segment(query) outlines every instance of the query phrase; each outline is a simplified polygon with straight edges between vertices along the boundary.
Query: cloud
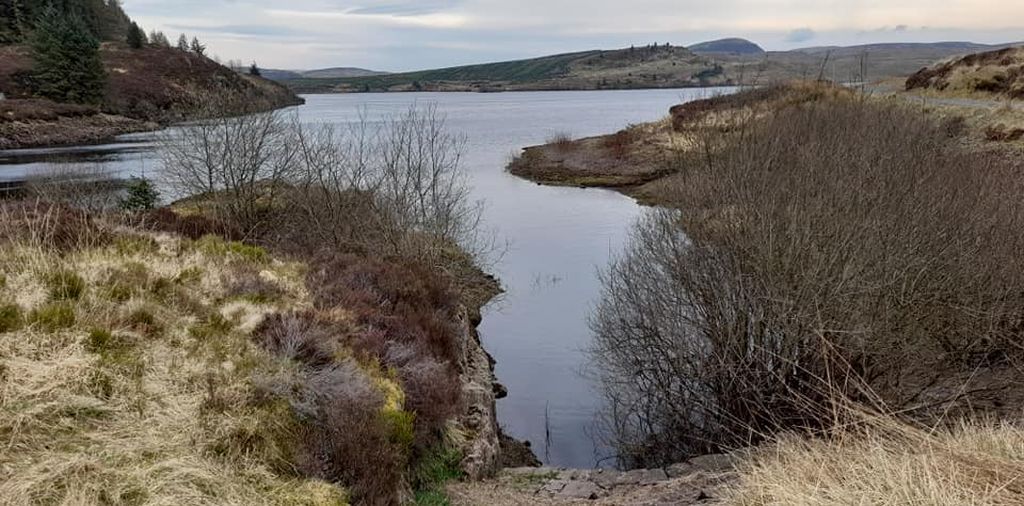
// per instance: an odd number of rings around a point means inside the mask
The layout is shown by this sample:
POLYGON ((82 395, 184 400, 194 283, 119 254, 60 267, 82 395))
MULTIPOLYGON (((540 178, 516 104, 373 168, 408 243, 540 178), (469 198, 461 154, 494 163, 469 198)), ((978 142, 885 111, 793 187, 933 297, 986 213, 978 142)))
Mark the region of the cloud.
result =
POLYGON ((128 13, 147 29, 165 30, 172 38, 177 30, 200 34, 212 52, 224 58, 248 60, 258 55, 262 65, 290 68, 357 66, 387 70, 406 70, 502 60, 589 49, 625 47, 657 41, 683 45, 724 37, 746 37, 769 49, 786 49, 804 46, 812 39, 816 45, 843 45, 882 42, 922 42, 942 40, 969 40, 992 43, 1021 39, 1024 32, 1024 2, 1017 0, 905 0, 894 2, 854 0, 668 0, 414 0, 171 0, 122 0, 128 13))
POLYGON ((785 39, 786 42, 795 43, 801 43, 809 41, 816 37, 816 32, 810 28, 799 28, 789 32, 785 39))

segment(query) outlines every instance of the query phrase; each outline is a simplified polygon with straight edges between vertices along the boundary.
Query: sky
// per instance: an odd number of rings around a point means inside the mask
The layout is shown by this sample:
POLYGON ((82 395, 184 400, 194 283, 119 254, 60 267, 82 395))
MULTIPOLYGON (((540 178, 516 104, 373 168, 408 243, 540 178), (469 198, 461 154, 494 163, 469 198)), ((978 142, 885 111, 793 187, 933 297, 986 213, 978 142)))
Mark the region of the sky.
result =
POLYGON ((881 42, 929 42, 955 40, 996 43, 1024 40, 1024 0, 484 0, 122 0, 125 10, 146 29, 162 30, 174 41, 181 32, 200 37, 220 59, 259 63, 264 68, 301 69, 347 66, 387 71, 404 71, 523 58, 590 49, 612 49, 656 42, 683 45, 724 37, 745 37, 772 51, 823 45, 850 45, 881 42))

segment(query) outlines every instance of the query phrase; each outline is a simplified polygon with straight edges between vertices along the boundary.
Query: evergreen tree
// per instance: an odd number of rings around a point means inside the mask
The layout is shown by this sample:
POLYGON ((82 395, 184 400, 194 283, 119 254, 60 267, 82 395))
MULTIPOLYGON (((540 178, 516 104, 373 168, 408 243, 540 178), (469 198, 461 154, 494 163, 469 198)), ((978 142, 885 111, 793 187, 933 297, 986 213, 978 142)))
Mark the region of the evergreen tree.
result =
POLYGON ((69 17, 51 6, 43 14, 36 26, 31 39, 32 54, 35 64, 32 80, 35 94, 61 102, 98 103, 103 99, 106 76, 99 50, 99 43, 82 21, 69 17))
POLYGON ((249 69, 249 73, 250 75, 260 77, 262 74, 261 70, 256 63, 257 62, 253 62, 250 67, 249 69))
POLYGON ((145 178, 134 177, 129 180, 125 188, 125 195, 120 201, 120 207, 126 211, 142 211, 154 209, 160 200, 160 193, 155 187, 149 179, 145 178))
POLYGON ((197 37, 193 37, 190 47, 191 51, 196 54, 200 56, 205 56, 206 46, 200 43, 199 39, 197 37))
POLYGON ((132 49, 141 49, 148 41, 145 33, 136 22, 132 22, 127 33, 127 42, 132 49))
POLYGON ((177 48, 182 51, 189 52, 189 44, 187 36, 185 34, 181 34, 178 40, 177 44, 177 48))

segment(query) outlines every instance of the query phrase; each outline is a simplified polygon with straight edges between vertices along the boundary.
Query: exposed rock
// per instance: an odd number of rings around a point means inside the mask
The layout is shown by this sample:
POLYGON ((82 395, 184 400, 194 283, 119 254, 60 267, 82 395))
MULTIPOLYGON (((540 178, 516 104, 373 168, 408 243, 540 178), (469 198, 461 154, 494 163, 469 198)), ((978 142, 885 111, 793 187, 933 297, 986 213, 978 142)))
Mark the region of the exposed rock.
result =
POLYGON ((469 480, 477 480, 493 476, 498 468, 500 447, 499 430, 496 418, 494 379, 492 361, 480 343, 479 337, 465 310, 459 315, 459 326, 461 330, 459 368, 462 387, 462 397, 465 410, 458 420, 468 437, 463 449, 462 469, 469 480))
POLYGON ((570 482, 563 480, 553 480, 546 483, 539 491, 550 494, 560 494, 566 487, 570 482))
POLYGON ((688 463, 697 469, 709 472, 721 472, 733 470, 737 459, 733 456, 725 454, 711 454, 697 457, 690 459, 688 463))
POLYGON ((674 464, 666 467, 665 471, 669 478, 676 478, 685 475, 689 474, 695 471, 695 467, 689 463, 680 463, 678 464, 674 464))
POLYGON ((594 483, 589 481, 572 481, 565 484, 558 494, 564 497, 592 500, 598 498, 603 491, 601 487, 594 483))
POLYGON ((626 472, 620 475, 615 483, 616 486, 629 485, 648 485, 667 480, 668 476, 664 470, 660 469, 639 469, 626 472))
POLYGON ((623 473, 619 471, 607 469, 601 469, 592 472, 590 478, 593 482, 606 489, 613 488, 623 473))

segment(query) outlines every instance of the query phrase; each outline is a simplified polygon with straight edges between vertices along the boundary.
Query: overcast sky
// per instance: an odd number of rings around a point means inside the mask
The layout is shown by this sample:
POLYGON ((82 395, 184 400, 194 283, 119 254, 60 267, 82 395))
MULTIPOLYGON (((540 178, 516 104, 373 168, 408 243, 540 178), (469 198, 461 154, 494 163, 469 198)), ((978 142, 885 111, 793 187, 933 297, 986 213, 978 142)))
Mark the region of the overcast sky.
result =
POLYGON ((991 43, 1024 40, 1024 0, 481 0, 122 0, 126 11, 147 29, 162 29, 173 41, 181 31, 198 36, 222 59, 256 60, 261 66, 290 69, 352 66, 391 71, 410 70, 529 57, 587 49, 609 49, 656 42, 686 45, 709 39, 735 36, 748 38, 770 50, 834 44, 847 45, 877 42, 964 40, 991 43))

